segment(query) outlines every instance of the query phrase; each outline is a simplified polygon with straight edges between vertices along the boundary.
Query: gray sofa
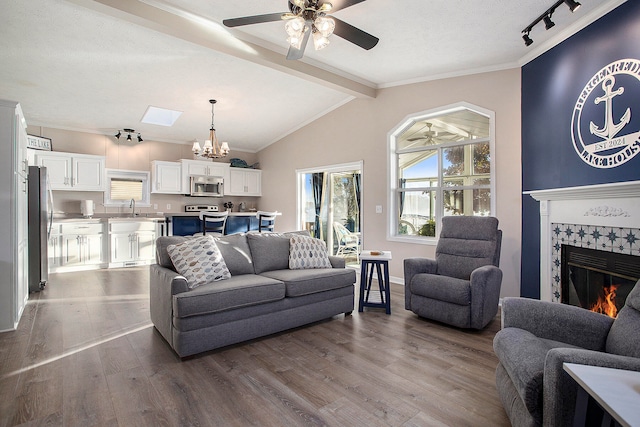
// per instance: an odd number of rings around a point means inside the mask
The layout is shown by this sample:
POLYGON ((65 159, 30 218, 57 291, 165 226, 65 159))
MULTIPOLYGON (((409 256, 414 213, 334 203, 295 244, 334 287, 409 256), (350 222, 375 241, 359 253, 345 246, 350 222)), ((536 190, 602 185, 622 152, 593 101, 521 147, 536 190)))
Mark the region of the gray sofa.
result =
POLYGON ((167 246, 185 241, 190 237, 174 236, 159 237, 156 242, 156 264, 150 266, 150 309, 152 322, 163 337, 180 357, 184 357, 278 332, 328 318, 342 313, 351 314, 354 306, 354 284, 356 280, 355 270, 345 268, 344 259, 330 256, 331 268, 289 270, 289 233, 249 233, 225 236, 215 239, 231 275, 230 279, 213 282, 189 289, 185 278, 176 272, 167 251, 167 246))
POLYGON ((578 384, 563 370, 563 363, 572 363, 629 370, 640 371, 640 280, 626 299, 625 306, 620 310, 616 319, 581 308, 569 305, 522 298, 504 298, 502 306, 503 329, 497 333, 494 339, 494 350, 499 360, 496 372, 496 383, 499 396, 513 426, 543 426, 548 427, 572 425, 578 384))

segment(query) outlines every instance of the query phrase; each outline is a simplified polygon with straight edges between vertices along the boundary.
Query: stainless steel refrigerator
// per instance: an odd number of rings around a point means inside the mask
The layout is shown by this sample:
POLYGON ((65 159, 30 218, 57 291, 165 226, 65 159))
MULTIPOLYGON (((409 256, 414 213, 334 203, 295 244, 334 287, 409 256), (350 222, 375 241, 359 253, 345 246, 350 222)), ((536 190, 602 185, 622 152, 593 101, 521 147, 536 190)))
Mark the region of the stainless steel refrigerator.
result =
POLYGON ((53 215, 53 199, 47 177, 46 167, 30 166, 28 173, 28 224, 29 292, 37 292, 43 290, 48 280, 48 240, 51 230, 53 215))

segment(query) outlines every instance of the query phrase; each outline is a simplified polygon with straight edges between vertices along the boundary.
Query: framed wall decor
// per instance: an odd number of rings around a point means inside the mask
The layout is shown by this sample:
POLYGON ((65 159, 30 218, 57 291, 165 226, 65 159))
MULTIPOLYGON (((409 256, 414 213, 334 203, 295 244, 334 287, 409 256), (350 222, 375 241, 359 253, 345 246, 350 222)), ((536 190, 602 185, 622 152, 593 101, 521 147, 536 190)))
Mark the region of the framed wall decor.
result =
POLYGON ((27 148, 35 149, 37 150, 52 151, 52 142, 50 138, 41 137, 32 135, 27 135, 27 148))

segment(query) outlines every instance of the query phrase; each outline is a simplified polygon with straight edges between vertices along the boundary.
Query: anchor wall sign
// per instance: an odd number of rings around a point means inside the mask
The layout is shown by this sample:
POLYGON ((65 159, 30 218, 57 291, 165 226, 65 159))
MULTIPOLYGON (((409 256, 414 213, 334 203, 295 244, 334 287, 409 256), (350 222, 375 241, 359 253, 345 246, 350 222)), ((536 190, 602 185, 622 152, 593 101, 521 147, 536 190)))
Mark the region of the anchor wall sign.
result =
POLYGON ((585 85, 578 98, 574 108, 571 125, 572 139, 575 150, 583 161, 593 167, 606 169, 623 165, 640 153, 640 60, 632 59, 622 59, 609 64, 596 73, 585 85))

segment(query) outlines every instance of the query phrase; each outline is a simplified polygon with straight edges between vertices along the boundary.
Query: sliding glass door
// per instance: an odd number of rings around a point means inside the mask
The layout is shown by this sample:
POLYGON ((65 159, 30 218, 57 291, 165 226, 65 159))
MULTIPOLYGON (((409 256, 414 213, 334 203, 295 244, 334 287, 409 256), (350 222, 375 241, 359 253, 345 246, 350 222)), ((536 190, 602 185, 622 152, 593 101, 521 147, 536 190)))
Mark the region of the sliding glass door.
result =
POLYGON ((298 189, 298 228, 309 230, 311 235, 325 241, 331 254, 344 257, 348 264, 357 264, 362 242, 361 227, 361 212, 362 162, 355 162, 346 164, 334 165, 297 171, 298 189))

